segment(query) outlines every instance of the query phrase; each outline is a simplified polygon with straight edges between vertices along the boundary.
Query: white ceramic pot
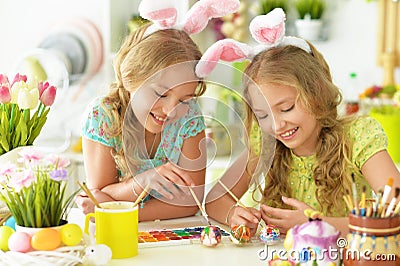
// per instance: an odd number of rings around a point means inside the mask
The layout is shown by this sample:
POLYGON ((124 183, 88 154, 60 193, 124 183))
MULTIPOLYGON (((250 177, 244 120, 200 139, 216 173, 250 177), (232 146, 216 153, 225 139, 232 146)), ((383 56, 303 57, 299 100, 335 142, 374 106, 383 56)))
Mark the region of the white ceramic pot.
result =
POLYGON ((59 230, 65 225, 68 223, 67 221, 63 220, 61 221, 61 225, 52 227, 48 227, 38 228, 28 227, 20 226, 17 224, 15 224, 15 228, 17 232, 23 232, 28 233, 31 237, 39 231, 45 228, 50 228, 54 229, 59 230))
POLYGON ((304 39, 311 41, 316 41, 320 40, 321 36, 321 30, 323 25, 323 21, 322 20, 314 19, 297 19, 295 22, 296 29, 297 33, 298 36, 304 39))
POLYGON ((29 146, 22 146, 13 149, 8 152, 4 153, 5 154, 0 155, 0 165, 3 165, 7 163, 12 163, 16 164, 17 163, 17 159, 20 157, 19 152, 23 149, 29 146))

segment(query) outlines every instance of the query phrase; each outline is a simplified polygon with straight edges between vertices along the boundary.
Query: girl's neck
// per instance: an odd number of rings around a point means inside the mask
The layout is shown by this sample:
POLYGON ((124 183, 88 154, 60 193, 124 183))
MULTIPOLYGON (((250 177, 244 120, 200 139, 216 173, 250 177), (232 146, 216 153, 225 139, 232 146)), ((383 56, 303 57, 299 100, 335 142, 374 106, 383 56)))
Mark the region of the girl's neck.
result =
POLYGON ((150 132, 146 130, 145 133, 145 144, 147 153, 149 157, 150 158, 154 158, 155 155, 158 147, 161 141, 161 132, 155 133, 150 132))

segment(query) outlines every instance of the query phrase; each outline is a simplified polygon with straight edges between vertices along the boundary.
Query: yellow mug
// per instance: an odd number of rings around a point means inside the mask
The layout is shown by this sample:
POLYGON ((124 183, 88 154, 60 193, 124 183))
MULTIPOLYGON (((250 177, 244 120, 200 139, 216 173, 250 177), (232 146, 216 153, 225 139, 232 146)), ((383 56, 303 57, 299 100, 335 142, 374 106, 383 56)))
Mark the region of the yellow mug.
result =
POLYGON ((96 244, 106 244, 112 251, 112 259, 128 258, 138 255, 138 207, 132 202, 114 201, 112 202, 104 202, 99 204, 101 208, 95 207, 95 213, 90 213, 86 215, 85 224, 85 233, 88 233, 89 224, 90 218, 94 217, 95 221, 95 234, 96 244))

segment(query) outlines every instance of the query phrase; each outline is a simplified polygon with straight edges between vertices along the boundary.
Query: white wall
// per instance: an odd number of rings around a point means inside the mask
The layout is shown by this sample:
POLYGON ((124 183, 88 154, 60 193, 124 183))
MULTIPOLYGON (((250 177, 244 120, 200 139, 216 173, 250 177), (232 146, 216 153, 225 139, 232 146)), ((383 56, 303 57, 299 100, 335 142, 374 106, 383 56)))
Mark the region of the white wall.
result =
MULTIPOLYGON (((138 0, 104 0, 36 0, 32 1, 26 0, 0 0, 0 31, 1 37, 0 48, 0 73, 7 73, 11 71, 11 67, 19 56, 27 51, 36 47, 52 26, 66 18, 81 16, 91 19, 99 28, 107 32, 110 26, 104 23, 110 20, 107 6, 111 3, 121 11, 134 14, 138 0), (122 6, 118 6, 119 2, 122 6)), ((377 9, 376 2, 367 3, 366 0, 329 0, 330 9, 328 15, 329 21, 328 25, 329 33, 327 40, 313 43, 323 54, 330 65, 335 83, 342 89, 346 89, 348 73, 353 71, 358 73, 361 90, 369 86, 381 83, 383 77, 381 68, 376 66, 377 9)), ((68 97, 80 90, 80 100, 64 100, 54 115, 48 120, 54 120, 52 125, 48 126, 47 133, 56 135, 66 128, 72 130, 75 134, 79 134, 79 118, 89 98, 104 91, 106 85, 104 81, 104 72, 82 88, 71 88, 68 97)), ((114 36, 112 42, 108 43, 108 50, 112 49, 118 36, 114 36)), ((396 81, 400 84, 400 73, 398 68, 396 74, 396 81)), ((111 71, 110 60, 105 62, 111 71)), ((115 14, 112 19, 123 19, 115 14)))

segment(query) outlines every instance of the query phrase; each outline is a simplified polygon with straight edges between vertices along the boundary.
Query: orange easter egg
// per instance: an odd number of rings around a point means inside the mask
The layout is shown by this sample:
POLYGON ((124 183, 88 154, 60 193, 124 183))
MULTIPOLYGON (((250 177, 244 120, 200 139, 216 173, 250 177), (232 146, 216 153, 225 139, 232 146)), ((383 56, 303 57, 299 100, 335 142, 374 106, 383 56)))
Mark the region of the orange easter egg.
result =
POLYGON ((32 236, 31 242, 31 246, 36 250, 46 251, 51 250, 53 250, 57 248, 61 245, 61 235, 59 231, 55 229, 51 228, 44 228, 32 236))

